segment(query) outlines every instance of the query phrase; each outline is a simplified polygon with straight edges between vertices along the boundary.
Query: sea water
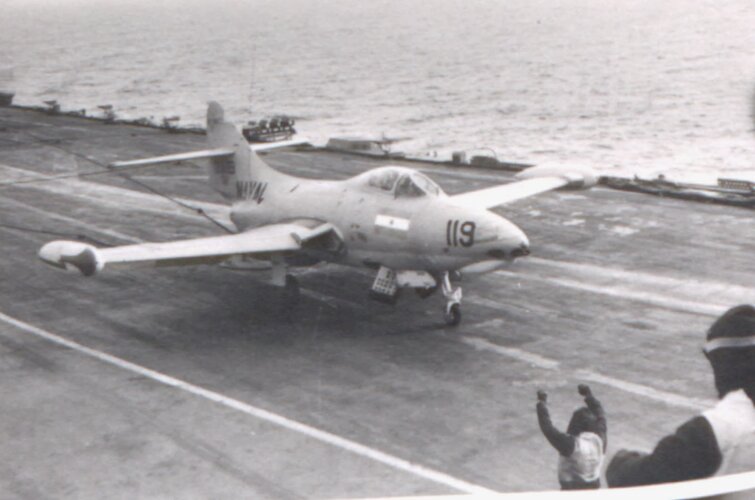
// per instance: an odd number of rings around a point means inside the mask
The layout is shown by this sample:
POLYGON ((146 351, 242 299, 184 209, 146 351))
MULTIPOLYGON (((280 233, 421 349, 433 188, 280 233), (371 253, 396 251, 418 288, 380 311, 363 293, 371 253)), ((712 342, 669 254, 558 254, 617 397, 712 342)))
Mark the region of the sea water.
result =
POLYGON ((219 100, 236 124, 280 113, 296 117, 299 133, 321 143, 333 135, 401 136, 411 138, 393 147, 412 154, 449 157, 452 151, 492 155, 504 160, 531 162, 555 161, 589 165, 607 173, 690 178, 755 177, 755 5, 752 1, 636 0, 461 0, 319 0, 232 1, 228 0, 5 0, 0 10, 0 67, 12 68, 16 103, 34 105, 56 98, 64 109, 85 109, 96 114, 98 105, 111 104, 120 117, 181 117, 181 125, 202 124, 207 100, 219 100))

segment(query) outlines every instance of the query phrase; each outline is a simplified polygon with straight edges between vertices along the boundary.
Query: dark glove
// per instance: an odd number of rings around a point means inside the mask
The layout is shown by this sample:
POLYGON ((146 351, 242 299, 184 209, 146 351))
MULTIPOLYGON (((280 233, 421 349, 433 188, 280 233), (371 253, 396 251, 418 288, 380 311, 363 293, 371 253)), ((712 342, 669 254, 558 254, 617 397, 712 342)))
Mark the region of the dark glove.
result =
POLYGON ((578 384, 578 393, 584 397, 587 397, 592 395, 590 387, 584 384, 580 384, 579 386, 578 384))
POLYGON ((537 398, 539 402, 543 402, 543 403, 547 402, 547 394, 546 392, 542 390, 538 390, 537 393, 537 398))

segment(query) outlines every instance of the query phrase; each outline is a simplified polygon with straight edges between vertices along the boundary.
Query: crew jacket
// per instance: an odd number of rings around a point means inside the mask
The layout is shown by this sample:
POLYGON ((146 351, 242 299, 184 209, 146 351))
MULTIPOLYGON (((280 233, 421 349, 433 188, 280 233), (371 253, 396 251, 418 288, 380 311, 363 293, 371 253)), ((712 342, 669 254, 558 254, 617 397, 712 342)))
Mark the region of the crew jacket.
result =
POLYGON ((672 434, 663 438, 649 454, 624 450, 617 453, 610 462, 606 472, 607 483, 612 487, 629 486, 681 481, 755 470, 755 406, 745 391, 740 389, 728 393, 712 408, 687 421, 672 434))
POLYGON ((559 452, 558 469, 558 479, 563 490, 580 489, 592 489, 600 487, 600 475, 604 458, 606 443, 607 428, 604 410, 597 399, 591 395, 585 398, 588 407, 597 419, 597 433, 591 432, 583 432, 575 436, 557 430, 553 425, 546 405, 542 402, 537 405, 538 421, 542 432, 554 448, 559 452))

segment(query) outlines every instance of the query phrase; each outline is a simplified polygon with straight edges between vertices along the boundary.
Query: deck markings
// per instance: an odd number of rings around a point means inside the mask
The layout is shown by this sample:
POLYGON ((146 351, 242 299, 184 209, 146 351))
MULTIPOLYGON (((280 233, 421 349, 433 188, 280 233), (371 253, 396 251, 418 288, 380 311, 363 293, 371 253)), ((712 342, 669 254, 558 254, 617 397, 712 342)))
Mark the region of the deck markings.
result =
POLYGON ((471 346, 478 350, 482 350, 495 353, 507 357, 547 370, 557 370, 561 364, 557 361, 526 351, 517 348, 501 346, 487 340, 481 337, 467 335, 458 337, 461 342, 471 346))
POLYGON ((633 383, 612 377, 607 376, 588 370, 579 370, 574 374, 578 379, 585 380, 609 386, 637 395, 652 399, 674 406, 700 411, 713 406, 716 401, 700 398, 692 398, 665 391, 658 390, 645 385, 633 383))
MULTIPOLYGON (((168 200, 155 195, 124 188, 86 181, 73 177, 57 179, 53 176, 3 164, 0 164, 0 168, 9 172, 25 174, 27 176, 11 180, 21 180, 28 178, 50 179, 52 182, 19 184, 13 187, 24 189, 31 189, 38 190, 87 201, 101 207, 109 207, 122 210, 158 213, 162 215, 173 215, 194 220, 204 220, 204 218, 183 208, 168 200)), ((221 204, 177 197, 172 198, 176 200, 202 209, 213 217, 227 222, 231 207, 221 204)))
POLYGON ((525 272, 519 273, 508 271, 496 271, 495 274, 514 279, 545 282, 573 289, 617 298, 623 300, 631 300, 667 309, 688 313, 692 313, 715 318, 727 310, 729 306, 680 299, 648 292, 632 290, 624 287, 595 284, 591 284, 581 281, 552 277, 544 277, 525 272))
POLYGON ((80 219, 76 219, 59 214, 44 210, 10 198, 4 197, 2 201, 5 203, 9 203, 20 207, 24 210, 35 213, 49 219, 57 220, 76 227, 80 227, 88 231, 101 234, 132 243, 140 243, 144 240, 110 229, 102 228, 92 224, 87 223, 80 219))
MULTIPOLYGON (((627 381, 614 377, 607 376, 591 370, 581 369, 573 372, 569 375, 574 379, 588 381, 611 387, 615 389, 673 406, 700 411, 713 406, 715 402, 708 399, 689 397, 666 391, 659 390, 646 385, 627 381)), ((455 336, 443 335, 448 339, 457 339, 464 344, 471 346, 480 351, 485 351, 509 358, 544 370, 569 372, 559 361, 521 349, 513 347, 502 346, 482 337, 469 335, 455 336)), ((500 327, 504 320, 495 319, 470 326, 476 330, 482 330, 500 327)))
POLYGON ((631 300, 661 307, 667 309, 693 313, 705 316, 716 317, 724 313, 728 308, 727 306, 704 303, 672 298, 646 292, 638 292, 632 291, 618 287, 610 287, 590 285, 570 280, 556 279, 550 281, 566 287, 610 296, 626 300, 631 300))
MULTIPOLYGON (((630 382, 589 370, 577 370, 570 375, 574 379, 593 382, 672 406, 700 411, 713 406, 715 402, 707 399, 687 397, 671 392, 659 390, 646 385, 630 382)), ((490 352, 549 371, 564 371, 561 365, 558 361, 517 348, 501 346, 480 337, 470 336, 456 337, 463 343, 482 351, 490 352)))
POLYGON ((533 265, 554 268, 574 274, 582 278, 588 278, 601 279, 630 284, 638 285, 655 290, 659 287, 663 287, 673 291, 679 290, 695 297, 699 297, 706 293, 716 297, 730 295, 736 296, 734 300, 755 300, 755 288, 732 284, 692 278, 679 278, 655 273, 651 274, 634 270, 630 271, 620 268, 583 263, 556 260, 537 257, 528 257, 525 265, 533 265))
POLYGON ((0 311, 0 320, 19 329, 56 344, 76 351, 109 364, 186 392, 309 437, 316 440, 397 469, 465 493, 488 494, 494 491, 369 447, 353 441, 254 406, 157 371, 153 370, 81 344, 9 316, 0 311))

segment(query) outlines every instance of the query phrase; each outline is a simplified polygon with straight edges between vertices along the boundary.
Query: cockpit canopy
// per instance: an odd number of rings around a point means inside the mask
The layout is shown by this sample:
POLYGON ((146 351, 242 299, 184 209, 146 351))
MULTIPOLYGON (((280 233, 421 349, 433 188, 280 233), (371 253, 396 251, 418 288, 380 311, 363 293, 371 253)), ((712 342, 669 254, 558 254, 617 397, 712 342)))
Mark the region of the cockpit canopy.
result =
POLYGON ((386 167, 371 171, 365 174, 367 178, 367 186, 372 189, 378 189, 390 193, 394 193, 395 197, 415 198, 425 196, 439 196, 444 193, 436 183, 423 174, 408 168, 400 167, 386 167))

